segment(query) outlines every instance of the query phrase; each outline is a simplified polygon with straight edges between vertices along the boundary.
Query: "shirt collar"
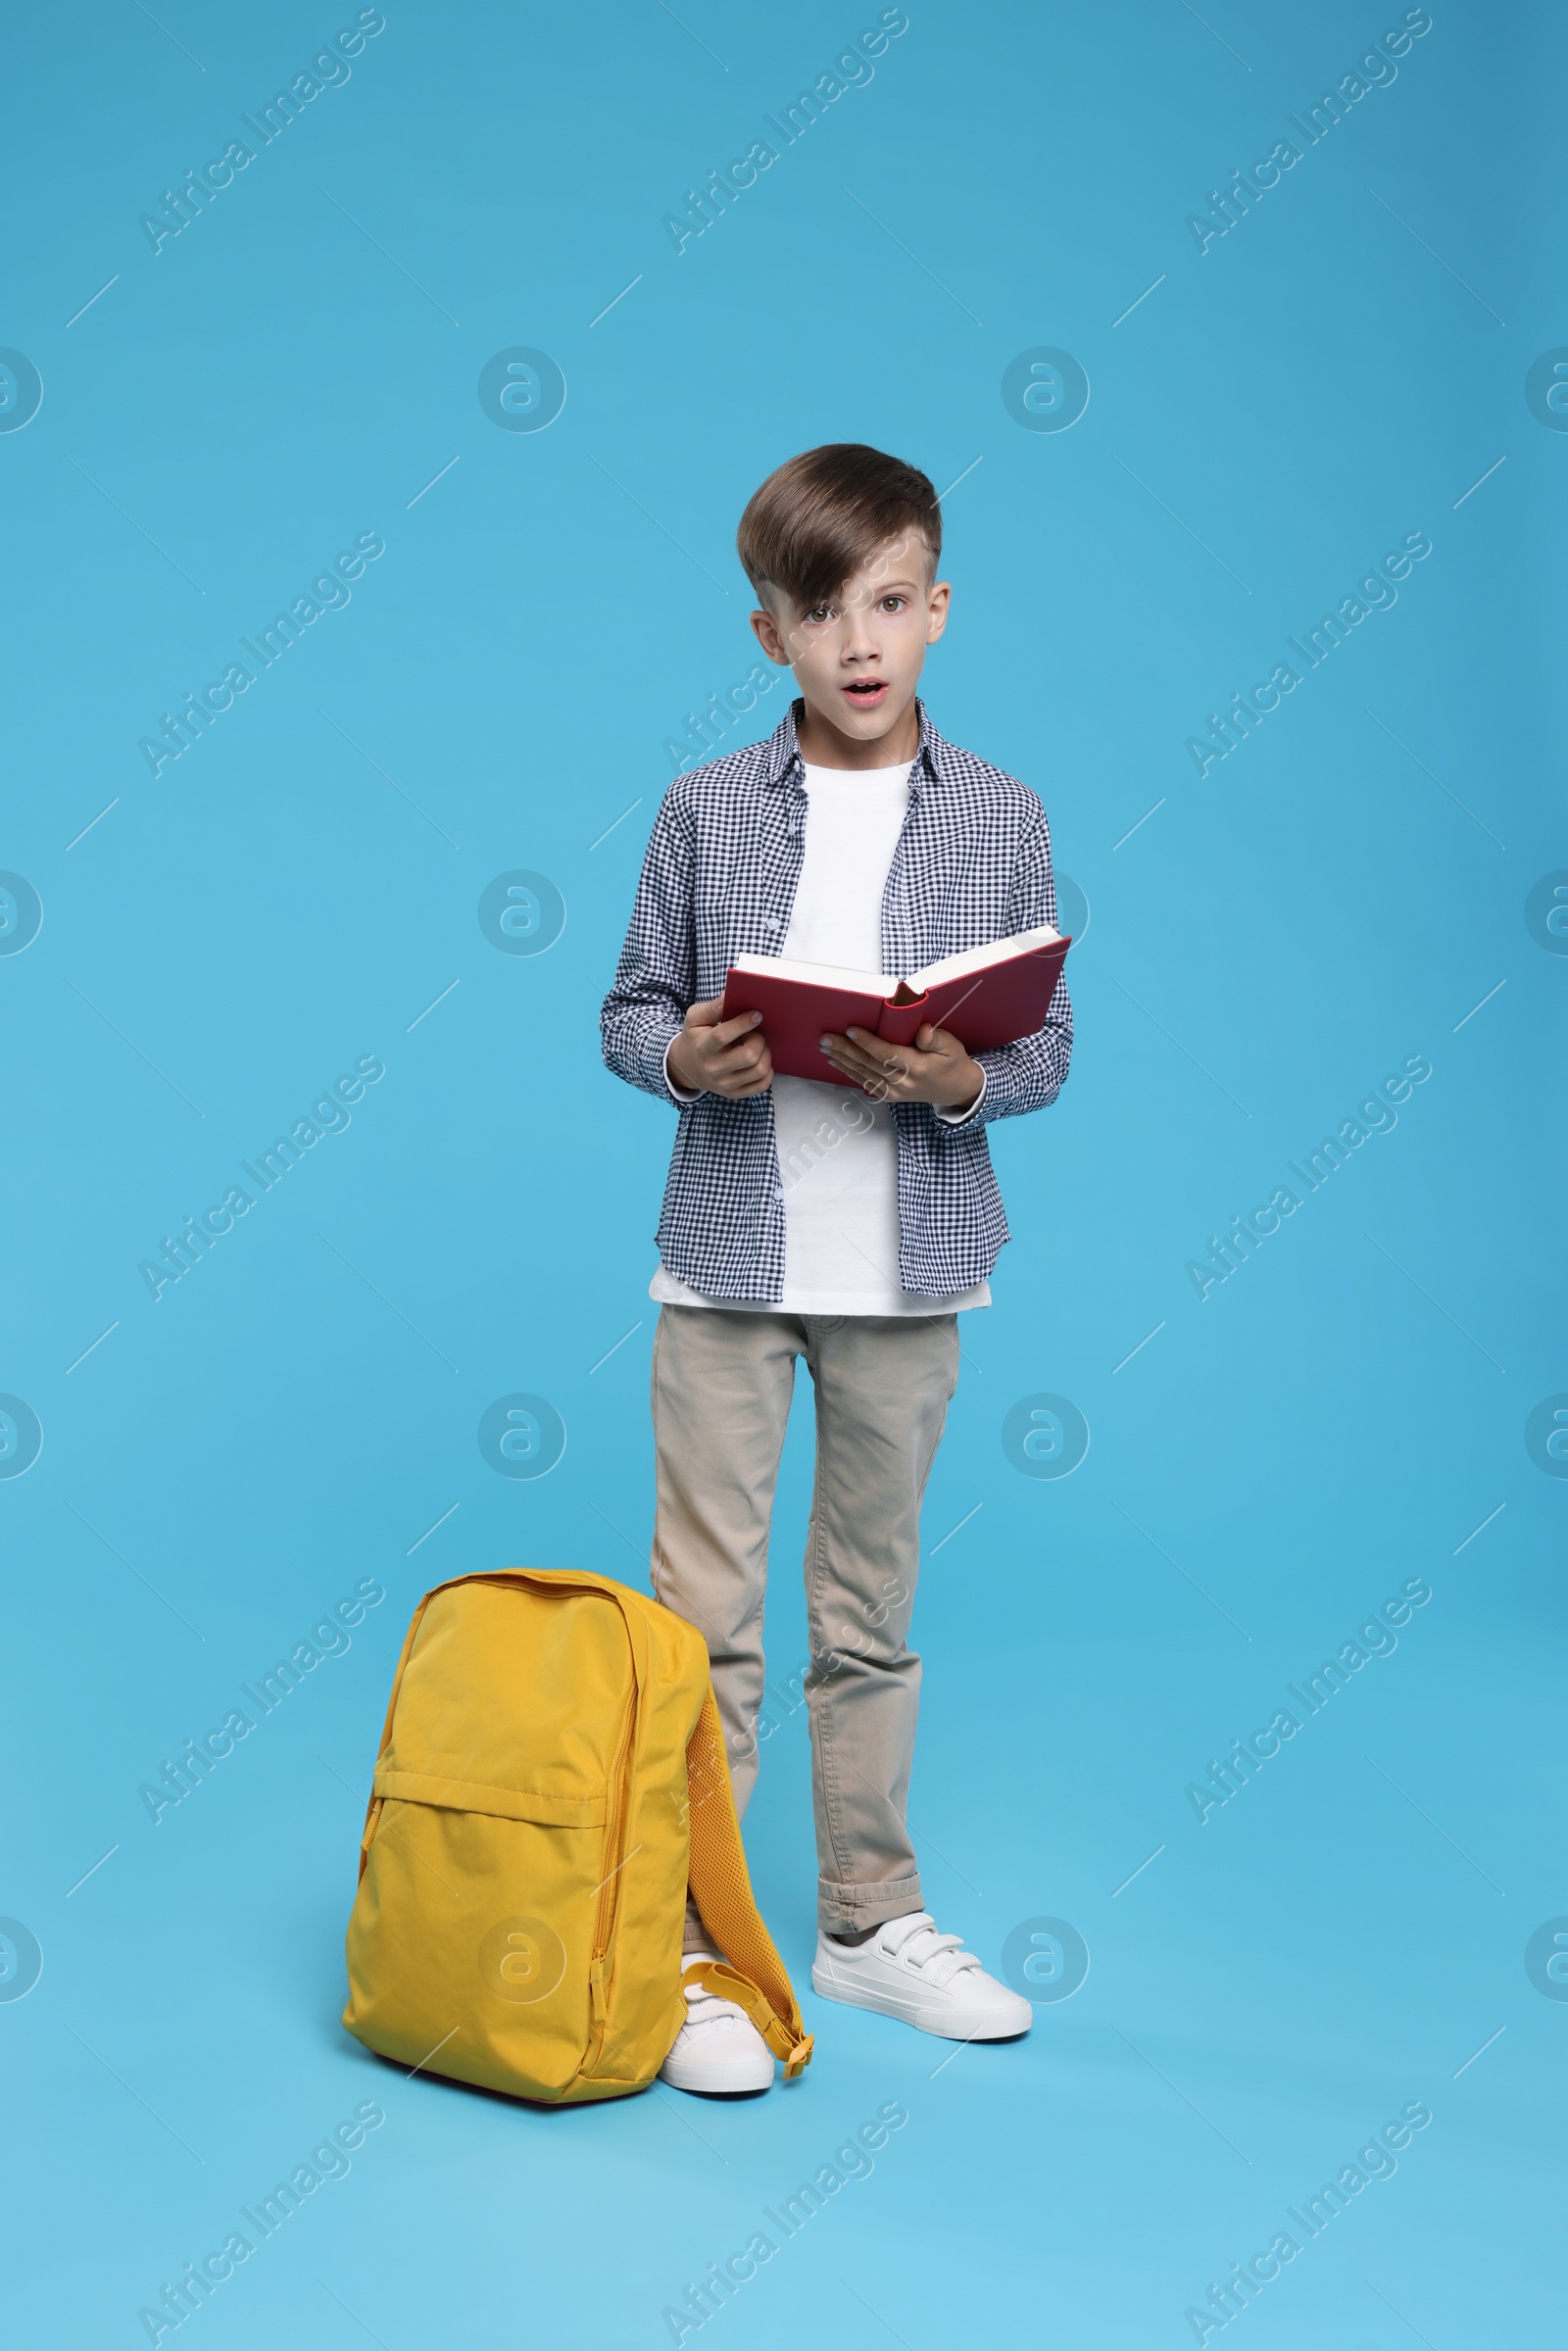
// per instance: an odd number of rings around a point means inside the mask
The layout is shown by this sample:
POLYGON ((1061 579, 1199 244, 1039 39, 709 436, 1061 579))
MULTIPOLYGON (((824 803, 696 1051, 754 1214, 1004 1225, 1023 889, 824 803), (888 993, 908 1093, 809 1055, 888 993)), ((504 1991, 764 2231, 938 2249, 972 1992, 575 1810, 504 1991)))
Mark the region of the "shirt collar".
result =
MULTIPOLYGON (((789 781, 798 783, 805 763, 799 746, 797 728, 805 710, 804 698, 794 700, 766 746, 765 783, 772 787, 789 781)), ((910 777, 910 791, 917 794, 925 780, 941 784, 946 745, 929 718, 924 703, 917 698, 915 705, 919 728, 919 745, 910 777)))

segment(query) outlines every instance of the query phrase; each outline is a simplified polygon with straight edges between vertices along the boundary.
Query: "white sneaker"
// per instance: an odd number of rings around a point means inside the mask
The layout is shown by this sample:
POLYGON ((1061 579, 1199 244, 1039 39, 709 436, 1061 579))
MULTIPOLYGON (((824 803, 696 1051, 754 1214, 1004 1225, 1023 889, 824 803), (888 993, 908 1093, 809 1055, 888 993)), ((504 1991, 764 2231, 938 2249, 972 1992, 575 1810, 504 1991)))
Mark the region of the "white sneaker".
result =
MULTIPOLYGON (((699 1984, 686 1984, 687 2017, 660 2072, 659 2080, 685 2090, 709 2094, 743 2094, 772 2087, 775 2060, 756 2028, 738 2005, 716 1995, 699 1984)), ((683 1953, 683 1967, 715 1957, 702 1950, 683 1953)))
POLYGON ((1008 2038, 1027 2032, 1033 2021, 1033 2005, 983 1971, 977 1955, 962 1948, 962 1937, 939 1933, 929 1913, 920 1912, 883 1923, 860 1946, 848 1946, 820 1933, 812 1972, 812 1987, 821 1996, 897 2018, 932 2034, 960 2040, 1008 2038))

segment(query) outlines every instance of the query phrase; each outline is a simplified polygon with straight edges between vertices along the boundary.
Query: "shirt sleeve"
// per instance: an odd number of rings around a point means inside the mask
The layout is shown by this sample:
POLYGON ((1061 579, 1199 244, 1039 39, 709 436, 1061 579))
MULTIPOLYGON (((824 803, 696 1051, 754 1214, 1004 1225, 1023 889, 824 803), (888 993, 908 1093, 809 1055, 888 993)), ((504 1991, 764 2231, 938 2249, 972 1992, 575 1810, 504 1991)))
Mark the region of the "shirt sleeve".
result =
POLYGON ((989 1083, 988 1074, 982 1065, 982 1086, 977 1100, 964 1110, 952 1107, 936 1106, 936 1118, 944 1125, 956 1126, 964 1124, 978 1115, 985 1101, 989 1083))
MULTIPOLYGON (((971 1124, 1030 1112, 1054 1101, 1068 1073, 1073 1038, 1072 1012, 1063 971, 1054 989, 1043 1027, 1031 1036, 974 1056, 986 1079, 981 1100, 965 1117, 955 1119, 938 1112, 933 1124, 939 1137, 967 1131, 971 1124)), ((1022 842, 1013 879, 1009 916, 1009 936, 1043 924, 1056 925, 1056 902, 1052 869, 1048 821, 1042 808, 1022 842)))
POLYGON ((694 864, 690 818, 676 782, 666 794, 650 836, 628 930, 613 983, 601 1010, 602 1053, 607 1066, 617 1076, 675 1105, 697 1099, 670 1087, 664 1059, 695 997, 696 952, 692 885, 694 864))
POLYGON ((671 1039, 670 1045, 666 1046, 663 1058, 663 1076, 665 1090, 678 1104, 684 1105, 699 1100, 703 1090, 688 1090, 678 1085, 673 1079, 669 1071, 668 1056, 675 1039, 671 1039))

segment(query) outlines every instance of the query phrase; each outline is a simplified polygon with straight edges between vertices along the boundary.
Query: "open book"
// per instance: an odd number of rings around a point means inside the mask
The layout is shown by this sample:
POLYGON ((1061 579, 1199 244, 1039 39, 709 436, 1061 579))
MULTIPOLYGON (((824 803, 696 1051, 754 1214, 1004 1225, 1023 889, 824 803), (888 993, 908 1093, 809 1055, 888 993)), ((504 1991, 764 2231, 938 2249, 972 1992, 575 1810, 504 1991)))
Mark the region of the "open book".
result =
POLYGON ((820 1050, 820 1036, 858 1027, 891 1044, 910 1044, 926 1021, 956 1035, 969 1053, 983 1052, 1033 1034, 1043 1026, 1070 941, 1046 925, 941 959, 904 978, 763 955, 740 955, 728 969, 721 1018, 756 1009, 763 1014, 763 1033, 777 1073, 832 1083, 835 1073, 820 1050))

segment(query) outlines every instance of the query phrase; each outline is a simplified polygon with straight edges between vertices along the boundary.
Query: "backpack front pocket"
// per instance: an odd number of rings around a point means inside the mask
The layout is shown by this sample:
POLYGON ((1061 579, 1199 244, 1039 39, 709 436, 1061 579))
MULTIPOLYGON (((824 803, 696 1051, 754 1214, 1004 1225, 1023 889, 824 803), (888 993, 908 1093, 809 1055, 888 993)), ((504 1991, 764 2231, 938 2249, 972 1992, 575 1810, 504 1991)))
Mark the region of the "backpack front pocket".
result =
POLYGON ((604 1871, 604 1818, 573 1828, 388 1795, 374 1824, 349 1935, 350 2029, 387 2057, 514 2094, 555 2099, 580 2071, 593 2033, 589 1984, 604 1871))

